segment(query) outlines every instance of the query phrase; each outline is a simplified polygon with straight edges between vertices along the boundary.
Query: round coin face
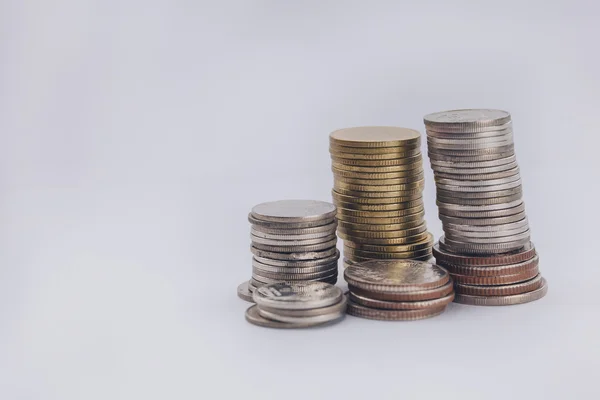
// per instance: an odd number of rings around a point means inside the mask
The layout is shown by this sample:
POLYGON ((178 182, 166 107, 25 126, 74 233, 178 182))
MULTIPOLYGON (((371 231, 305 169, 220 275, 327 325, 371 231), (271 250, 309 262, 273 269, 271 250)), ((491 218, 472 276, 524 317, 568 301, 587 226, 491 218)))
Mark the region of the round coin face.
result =
POLYGON ((504 125, 511 120, 511 115, 506 111, 490 109, 459 109, 440 112, 429 114, 424 117, 424 121, 425 125, 437 128, 438 130, 445 131, 449 128, 449 130, 462 128, 466 132, 479 128, 504 125))
POLYGON ((256 303, 263 306, 278 309, 294 309, 298 310, 325 307, 339 302, 343 293, 340 288, 323 282, 316 282, 281 282, 263 286, 254 291, 253 298, 256 303))
POLYGON ((327 202, 312 200, 282 200, 271 202, 261 203, 253 208, 251 213, 253 217, 263 221, 284 222, 306 222, 310 221, 332 219, 336 214, 336 207, 332 204, 327 202))
POLYGON ((356 127, 337 130, 330 134, 330 138, 331 142, 350 147, 386 147, 399 146, 418 142, 420 138, 420 133, 415 130, 397 127, 375 126, 369 127, 356 127))
POLYGON ((448 282, 449 278, 448 272, 444 269, 436 265, 425 262, 410 260, 371 260, 369 261, 357 263, 346 268, 344 272, 344 277, 349 284, 369 290, 369 288, 376 290, 382 287, 393 287, 400 291, 427 289, 439 287, 448 282))

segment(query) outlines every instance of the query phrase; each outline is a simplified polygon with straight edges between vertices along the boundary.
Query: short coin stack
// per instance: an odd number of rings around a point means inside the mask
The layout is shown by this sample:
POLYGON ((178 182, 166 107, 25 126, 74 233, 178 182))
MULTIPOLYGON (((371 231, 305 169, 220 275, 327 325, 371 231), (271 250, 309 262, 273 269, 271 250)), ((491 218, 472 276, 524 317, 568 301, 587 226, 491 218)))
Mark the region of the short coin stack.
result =
POLYGON ((248 217, 251 226, 252 280, 238 285, 238 297, 252 302, 252 293, 256 288, 267 284, 284 281, 321 281, 335 284, 337 281, 339 252, 336 247, 337 241, 336 230, 337 224, 335 219, 336 208, 332 203, 310 200, 285 200, 263 203, 254 207, 248 217))
POLYGON ((380 320, 414 320, 428 318, 441 314, 449 303, 454 299, 453 284, 447 271, 439 266, 426 262, 411 260, 370 260, 349 265, 344 272, 344 277, 349 286, 347 313, 355 316, 380 320))
POLYGON ((246 310, 246 321, 256 325, 274 328, 306 328, 330 323, 341 320, 344 316, 346 305, 346 298, 340 288, 324 282, 281 282, 263 286, 254 290, 253 297, 255 304, 246 310))
POLYGON ((394 127, 360 127, 337 130, 330 134, 330 151, 334 177, 333 200, 338 209, 338 234, 344 241, 344 259, 351 261, 362 261, 370 259, 405 259, 426 260, 432 257, 433 236, 427 232, 422 196, 424 181, 420 143, 420 132, 413 130, 394 127))
POLYGON ((434 170, 440 219, 443 224, 444 235, 434 247, 434 254, 438 263, 449 270, 455 283, 455 302, 479 305, 503 305, 523 303, 541 298, 547 291, 547 284, 538 271, 538 257, 530 238, 530 232, 522 196, 521 180, 514 150, 512 123, 510 114, 501 110, 475 109, 471 110, 458 110, 429 114, 424 119, 427 131, 428 149, 431 165, 434 170))

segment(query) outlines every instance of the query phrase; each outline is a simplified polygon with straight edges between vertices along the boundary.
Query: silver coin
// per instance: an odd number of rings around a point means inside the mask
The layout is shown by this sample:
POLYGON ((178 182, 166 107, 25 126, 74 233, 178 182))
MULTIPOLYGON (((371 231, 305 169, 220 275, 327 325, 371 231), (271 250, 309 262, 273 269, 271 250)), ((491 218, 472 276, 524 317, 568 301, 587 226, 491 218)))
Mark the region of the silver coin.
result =
POLYGON ((424 122, 427 128, 443 132, 475 132, 493 127, 498 127, 506 124, 511 121, 511 115, 507 111, 488 109, 462 109, 460 110, 451 110, 429 114, 424 117, 424 122))
POLYGON ((435 181, 437 186, 439 184, 451 186, 466 186, 471 187, 488 186, 492 186, 505 184, 510 183, 517 181, 521 179, 519 173, 503 178, 490 180, 470 181, 441 178, 436 177, 435 181))
POLYGON ((337 238, 334 231, 334 233, 328 236, 307 239, 295 240, 288 240, 274 239, 264 238, 251 234, 250 237, 253 243, 257 243, 265 245, 277 247, 278 246, 290 247, 295 246, 309 246, 321 244, 333 240, 337 240, 337 238))
POLYGON ((479 131, 474 133, 466 133, 462 132, 458 133, 439 132, 435 130, 430 129, 426 129, 426 134, 428 138, 432 137, 435 138, 444 139, 467 140, 485 138, 492 138, 496 136, 501 136, 513 132, 512 124, 511 122, 499 127, 492 129, 483 131, 479 131))
POLYGON ((319 251, 312 251, 290 252, 289 253, 269 251, 260 249, 253 246, 251 246, 251 252, 256 256, 265 258, 269 258, 277 260, 313 260, 327 258, 333 256, 338 250, 334 247, 319 251))
MULTIPOLYGON (((518 192, 511 196, 492 197, 484 198, 463 198, 442 196, 438 194, 437 197, 437 203, 445 204, 445 205, 449 204, 469 206, 484 206, 509 204, 515 201, 522 200, 522 192, 518 192)), ((489 193, 495 193, 493 192, 486 192, 489 193)), ((438 205, 438 207, 442 207, 438 205)))
POLYGON ((326 271, 333 271, 337 270, 338 265, 337 260, 330 264, 323 265, 311 267, 280 267, 263 264, 253 259, 252 263, 252 267, 260 271, 275 273, 305 274, 308 274, 326 271))
POLYGON ((459 141, 453 141, 450 143, 440 143, 434 139, 428 139, 428 149, 435 152, 442 152, 446 150, 465 151, 474 151, 485 150, 502 147, 513 145, 513 139, 511 135, 504 138, 500 141, 493 141, 489 140, 483 141, 483 139, 476 142, 469 140, 462 143, 459 141))
POLYGON ((253 295, 254 301, 260 306, 268 307, 273 309, 304 310, 330 306, 341 301, 343 294, 342 290, 338 287, 321 282, 282 282, 264 286, 256 290, 253 295))
MULTIPOLYGON (((465 168, 450 166, 438 166, 433 164, 433 160, 430 161, 432 162, 431 166, 436 176, 441 174, 456 175, 488 175, 507 171, 511 171, 518 170, 518 165, 516 161, 508 163, 495 166, 475 168, 465 168)), ((460 163, 460 165, 464 165, 466 163, 460 163)), ((459 178, 453 178, 456 179, 461 179, 459 178)))
POLYGON ((265 251, 271 252, 286 253, 297 253, 319 252, 336 246, 337 242, 337 236, 335 238, 326 242, 321 243, 313 245, 297 246, 274 246, 266 245, 254 242, 252 243, 252 247, 265 251))
MULTIPOLYGON (((521 178, 504 183, 500 184, 482 185, 450 185, 442 183, 436 182, 436 186, 438 190, 442 190, 450 192, 456 192, 458 197, 462 196, 462 193, 470 193, 493 192, 498 192, 521 187, 522 183, 521 178)), ((486 182, 484 181, 478 181, 481 182, 486 182)))
POLYGON ((513 132, 512 128, 507 130, 487 132, 480 135, 478 134, 472 134, 467 137, 463 137, 463 135, 454 133, 452 134, 445 134, 437 133, 434 131, 427 131, 427 142, 433 145, 440 144, 444 145, 445 144, 473 143, 475 144, 492 143, 505 141, 509 139, 512 140, 513 136, 513 132))
POLYGON ((262 264, 278 267, 290 267, 295 268, 314 267, 326 265, 330 264, 337 261, 341 257, 339 252, 336 248, 332 255, 325 257, 317 259, 311 260, 280 260, 254 255, 253 259, 262 264))
POLYGON ((479 296, 456 293, 454 301, 458 303, 473 305, 494 306, 498 306, 522 304, 543 298, 547 294, 548 288, 546 280, 542 278, 542 283, 539 288, 532 291, 520 294, 499 296, 479 296))
POLYGON ((502 217, 494 217, 484 218, 478 217, 468 218, 444 216, 441 217, 442 223, 445 227, 448 223, 451 226, 456 225, 461 226, 465 226, 467 225, 472 228, 482 226, 490 226, 506 224, 519 221, 525 218, 526 216, 525 212, 519 212, 515 214, 502 217))
POLYGON ((455 204, 445 203, 441 202, 437 202, 437 204, 440 209, 458 211, 462 211, 477 212, 497 210, 511 208, 519 206, 523 203, 522 200, 516 200, 509 203, 495 204, 479 206, 475 206, 455 204))
POLYGON ((459 231, 488 232, 492 231, 509 230, 516 229, 528 226, 528 220, 524 213, 517 214, 518 217, 522 216, 522 218, 514 221, 502 222, 504 223, 472 225, 472 219, 461 219, 459 223, 453 223, 446 220, 442 221, 444 229, 451 229, 459 231))
POLYGON ((253 282, 258 282, 262 284, 262 285, 283 282, 293 283, 298 282, 310 282, 321 281, 319 282, 327 281, 336 280, 338 276, 338 272, 336 268, 327 275, 311 277, 312 278, 304 278, 297 276, 293 278, 288 277, 284 278, 273 278, 264 276, 253 272, 251 280, 253 282))
MULTIPOLYGON (((259 308, 255 305, 246 310, 245 317, 247 321, 255 325, 263 327, 282 329, 286 329, 307 328, 325 325, 325 323, 288 323, 277 321, 272 320, 265 318, 259 314, 259 308)), ((344 313, 341 317, 330 322, 337 321, 343 317, 344 313)))
POLYGON ((305 222, 327 220, 336 216, 336 207, 332 204, 327 202, 312 200, 282 200, 271 202, 261 203, 253 208, 251 213, 254 218, 265 221, 276 222, 305 222))
POLYGON ((449 155, 437 154, 434 152, 427 152, 430 159, 441 161, 450 161, 463 163, 470 162, 477 162, 490 161, 509 157, 514 155, 514 149, 502 153, 470 156, 465 155, 461 156, 455 155, 449 155))
MULTIPOLYGON (((467 210, 439 208, 439 216, 442 220, 447 217, 479 219, 486 219, 502 217, 507 217, 524 212, 525 208, 524 202, 520 200, 517 206, 499 209, 483 210, 485 209, 477 210, 467 210)), ((472 206, 464 206, 468 208, 472 206)), ((498 204, 493 206, 499 206, 498 204)))
POLYGON ((253 302, 252 293, 250 290, 248 281, 245 281, 239 285, 237 289, 237 293, 238 297, 244 300, 249 302, 253 302))
POLYGON ((481 181, 495 179, 499 179, 513 176, 519 174, 519 167, 513 169, 487 174, 476 174, 470 175, 464 174, 442 173, 434 171, 434 179, 449 179, 465 181, 481 181))
MULTIPOLYGON (((328 277, 308 280, 292 281, 293 282, 320 282, 329 284, 334 285, 337 283, 338 275, 337 273, 328 277)), ((281 280, 263 279, 269 282, 264 282, 251 278, 249 282, 257 288, 264 286, 269 284, 282 282, 281 280)), ((251 292, 254 293, 255 289, 251 292)))
POLYGON ((529 231, 529 226, 526 226, 509 230, 483 231, 472 231, 466 230, 464 231, 444 228, 444 232, 447 238, 453 240, 470 242, 476 239, 506 239, 511 238, 529 231))
MULTIPOLYGON (((528 228, 524 229, 520 229, 511 234, 505 236, 491 237, 480 237, 460 235, 453 235, 457 238, 450 238, 450 235, 445 234, 445 243, 450 246, 455 245, 460 246, 464 245, 491 244, 513 242, 524 240, 530 241, 530 232, 528 228)), ((483 232, 479 232, 476 234, 483 234, 483 232)))
MULTIPOLYGON (((486 148, 484 149, 475 149, 471 150, 467 149, 462 150, 454 149, 445 149, 437 147, 428 146, 428 152, 431 158, 431 154, 435 154, 443 156, 461 156, 465 157, 474 156, 496 155, 510 153, 514 153, 514 144, 506 144, 502 146, 486 148)), ((482 159, 477 161, 483 161, 482 159)))
POLYGON ((289 230, 298 229, 311 228, 315 227, 328 226, 331 224, 335 223, 335 218, 320 220, 300 222, 278 222, 264 221, 254 218, 250 213, 248 216, 248 220, 253 226, 253 228, 258 229, 264 228, 273 229, 291 229, 289 230))
POLYGON ((294 310, 284 309, 279 309, 262 306, 261 305, 260 309, 268 312, 275 313, 280 316, 293 317, 310 317, 328 314, 344 312, 346 308, 347 302, 346 296, 342 296, 341 300, 333 305, 311 309, 294 310))
POLYGON ((469 163, 449 161, 430 160, 432 166, 439 167, 466 169, 486 168, 509 164, 516 163, 516 157, 517 156, 513 155, 508 157, 490 161, 474 162, 467 162, 469 163))
POLYGON ((332 228, 323 231, 312 233, 297 234, 281 233, 273 233, 265 232, 258 230, 253 227, 251 230, 251 235, 262 238, 266 239, 289 240, 300 240, 315 239, 335 235, 337 227, 337 222, 336 224, 332 224, 332 228))
POLYGON ((322 271, 311 273, 302 273, 280 272, 271 272, 262 270, 256 267, 253 267, 252 271, 252 275, 256 280, 262 281, 265 279, 269 279, 277 281, 287 281, 310 280, 314 280, 324 278, 328 278, 338 273, 337 264, 335 264, 328 269, 322 271))
POLYGON ((441 250, 455 253, 476 254, 499 254, 522 248, 525 244, 529 243, 530 239, 529 236, 520 240, 511 242, 495 243, 468 243, 452 241, 442 236, 439 241, 439 245, 441 250))
POLYGON ((327 314, 319 315, 308 317, 293 317, 282 315, 272 312, 264 310, 259 307, 258 311, 261 316, 267 319, 287 323, 302 325, 319 325, 338 320, 344 317, 344 312, 338 312, 327 314))

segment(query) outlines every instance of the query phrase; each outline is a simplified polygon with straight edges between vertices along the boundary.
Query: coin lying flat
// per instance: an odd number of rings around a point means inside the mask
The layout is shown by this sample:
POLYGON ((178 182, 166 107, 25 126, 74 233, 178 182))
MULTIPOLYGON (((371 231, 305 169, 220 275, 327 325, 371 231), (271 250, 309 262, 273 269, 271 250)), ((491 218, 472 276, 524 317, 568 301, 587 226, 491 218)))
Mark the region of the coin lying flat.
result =
POLYGON ((333 256, 338 250, 334 247, 328 249, 320 251, 300 252, 296 252, 282 253, 270 251, 262 250, 255 247, 251 245, 251 251, 254 255, 258 257, 267 258, 275 260, 314 260, 327 258, 333 256))
POLYGON ((489 297, 514 295, 526 293, 533 291, 541 287, 543 278, 539 274, 535 277, 526 281, 513 284, 488 286, 484 285, 479 285, 457 284, 455 286, 456 293, 467 295, 489 297))
POLYGON ((253 241, 252 245, 254 248, 270 252, 287 253, 306 253, 324 251, 322 250, 330 249, 336 245, 337 241, 337 237, 328 241, 319 243, 312 245, 285 246, 285 242, 277 245, 267 245, 256 242, 253 241))
POLYGON ((518 273, 507 275, 481 276, 465 275, 450 273, 454 281, 459 284, 467 284, 484 286, 491 285, 501 285, 518 283, 529 280, 538 275, 539 271, 537 265, 531 269, 523 271, 518 273))
POLYGON ((411 291, 393 293, 395 292, 378 292, 367 290, 348 284, 350 292, 373 299, 388 301, 398 301, 402 302, 421 301, 437 299, 448 295, 453 292, 453 281, 449 280, 447 283, 439 287, 431 289, 426 289, 411 291))
POLYGON ((357 304, 367 307, 380 309, 401 310, 415 310, 429 308, 436 308, 443 307, 453 301, 454 297, 454 293, 450 293, 449 295, 432 300, 412 301, 406 302, 381 300, 373 299, 356 294, 352 292, 348 292, 348 299, 357 304))
POLYGON ((393 147, 405 145, 411 145, 418 146, 421 136, 419 132, 414 130, 403 128, 391 127, 374 126, 370 127, 363 127, 347 128, 334 131, 330 135, 330 142, 336 144, 353 147, 365 147, 369 148, 384 147, 393 147))
POLYGON ((309 274, 318 273, 326 271, 337 270, 338 262, 337 264, 337 259, 333 262, 329 264, 320 265, 314 266, 303 266, 297 267, 283 266, 274 266, 262 263, 255 259, 253 259, 252 263, 253 269, 260 273, 264 272, 269 273, 294 274, 309 274))
POLYGON ((364 218, 397 218, 401 217, 408 216, 420 213, 424 213, 424 209, 423 204, 415 207, 396 210, 382 211, 356 210, 354 209, 338 208, 338 219, 345 219, 345 217, 364 218))
POLYGON ((530 292, 519 294, 503 296, 492 296, 490 297, 469 295, 458 293, 455 296, 454 302, 473 305, 492 306, 498 306, 522 304, 540 299, 547 294, 548 287, 546 282, 542 277, 542 283, 540 287, 530 292))
POLYGON ((325 265, 335 262, 339 259, 340 255, 339 251, 336 248, 332 255, 326 257, 314 259, 304 260, 280 260, 254 255, 254 259, 262 264, 279 267, 293 267, 297 268, 308 267, 313 267, 325 265))
POLYGON ((260 306, 281 309, 293 309, 297 310, 327 307, 340 301, 343 294, 341 288, 320 282, 297 282, 293 283, 285 282, 280 282, 258 288, 254 293, 253 297, 255 302, 260 306))
POLYGON ((333 304, 329 306, 310 309, 294 310, 296 309, 283 309, 273 308, 261 306, 261 310, 269 312, 278 314, 279 316, 300 318, 307 317, 312 317, 322 315, 327 315, 331 314, 342 313, 345 311, 347 303, 347 296, 342 296, 339 302, 333 304))
POLYGON ((424 222, 416 227, 395 230, 385 231, 375 231, 371 230, 367 231, 363 231, 355 229, 347 229, 341 226, 338 230, 339 237, 345 238, 343 237, 361 238, 382 239, 399 238, 412 236, 420 234, 428 230, 424 222))
POLYGON ((333 319, 322 322, 306 321, 296 321, 292 323, 272 320, 264 317, 260 315, 258 306, 254 305, 246 310, 245 316, 247 321, 255 325, 263 327, 283 329, 308 328, 320 326, 343 319, 344 313, 339 313, 333 319))
POLYGON ((280 222, 267 221, 256 219, 252 214, 248 214, 248 221, 252 224, 255 229, 266 228, 270 228, 274 229, 281 228, 294 229, 315 228, 313 227, 329 226, 335 222, 334 218, 320 220, 297 222, 288 222, 284 223, 280 222))
POLYGON ((531 259, 537 254, 533 243, 528 242, 521 248, 514 251, 503 254, 498 254, 482 256, 477 256, 461 254, 455 254, 444 250, 440 248, 439 243, 433 246, 433 253, 437 260, 456 265, 467 266, 499 266, 520 263, 531 259))
POLYGON ((253 208, 251 214, 254 218, 265 221, 276 222, 309 222, 319 220, 327 220, 336 216, 336 209, 333 204, 321 201, 311 200, 283 200, 273 202, 261 203, 253 208))
POLYGON ((338 320, 344 317, 344 312, 340 311, 340 312, 304 317, 294 317, 283 315, 277 314, 279 313, 264 310, 259 307, 258 310, 260 315, 265 318, 279 322, 290 323, 298 325, 318 325, 338 320))
POLYGON ((439 315, 445 310, 445 306, 441 307, 410 310, 391 310, 371 308, 355 303, 349 299, 347 307, 347 314, 355 316, 370 319, 390 321, 407 321, 418 320, 433 317, 439 315))
POLYGON ((533 258, 523 262, 511 264, 504 264, 497 266, 481 266, 459 265, 444 262, 437 258, 437 263, 452 274, 466 275, 471 276, 490 276, 495 277, 514 274, 517 274, 537 268, 539 262, 539 258, 536 254, 533 258))
POLYGON ((385 252, 389 251, 394 252, 402 252, 419 250, 424 249, 429 249, 433 244, 433 235, 427 233, 425 239, 420 241, 408 244, 400 245, 379 245, 362 243, 358 243, 348 240, 344 242, 344 246, 360 250, 368 251, 381 252, 385 252))
POLYGON ((250 290, 248 281, 245 281, 238 286, 237 291, 237 295, 242 299, 249 302, 253 302, 252 293, 250 290))
POLYGON ((459 110, 453 110, 440 112, 429 114, 424 117, 424 122, 427 129, 432 129, 440 132, 459 133, 463 133, 476 132, 483 128, 498 127, 506 124, 511 121, 511 117, 509 113, 501 110, 485 109, 463 109, 459 110))

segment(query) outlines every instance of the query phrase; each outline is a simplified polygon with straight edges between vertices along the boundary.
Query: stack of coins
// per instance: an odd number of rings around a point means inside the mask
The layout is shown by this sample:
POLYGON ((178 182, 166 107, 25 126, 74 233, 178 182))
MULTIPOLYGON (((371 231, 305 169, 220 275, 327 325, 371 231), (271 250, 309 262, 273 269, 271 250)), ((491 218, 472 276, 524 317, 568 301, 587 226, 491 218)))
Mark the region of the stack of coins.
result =
POLYGON ((306 328, 331 323, 343 319, 346 307, 346 298, 340 288, 324 282, 282 282, 263 286, 254 290, 253 297, 255 304, 246 310, 246 321, 256 325, 274 328, 306 328))
POLYGON ((394 127, 358 127, 338 130, 330 134, 330 151, 334 177, 333 200, 338 209, 338 234, 344 241, 344 259, 351 261, 362 261, 370 259, 405 259, 426 260, 432 257, 433 236, 427 232, 422 196, 424 181, 420 143, 420 132, 413 130, 394 127))
POLYGON ((355 316, 380 320, 414 320, 428 318, 441 314, 449 303, 454 299, 453 284, 447 271, 439 266, 426 262, 410 260, 371 260, 349 265, 344 272, 344 277, 349 286, 347 313, 355 316))
POLYGON ((285 200, 263 203, 254 207, 248 217, 251 224, 252 280, 238 285, 238 297, 252 302, 252 293, 256 288, 267 284, 284 281, 320 281, 335 284, 337 281, 339 252, 336 247, 337 242, 336 229, 336 208, 332 203, 310 200, 285 200))
POLYGON ((429 155, 435 178, 439 215, 443 225, 444 234, 434 248, 434 254, 438 263, 449 270, 455 283, 455 302, 480 305, 505 305, 529 302, 543 297, 547 291, 547 284, 539 274, 537 253, 530 239, 530 232, 522 196, 521 180, 514 150, 512 122, 508 112, 498 110, 477 109, 473 110, 456 110, 425 115, 429 155))

